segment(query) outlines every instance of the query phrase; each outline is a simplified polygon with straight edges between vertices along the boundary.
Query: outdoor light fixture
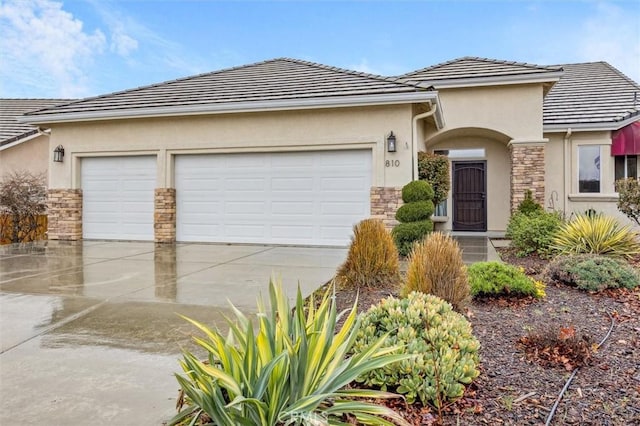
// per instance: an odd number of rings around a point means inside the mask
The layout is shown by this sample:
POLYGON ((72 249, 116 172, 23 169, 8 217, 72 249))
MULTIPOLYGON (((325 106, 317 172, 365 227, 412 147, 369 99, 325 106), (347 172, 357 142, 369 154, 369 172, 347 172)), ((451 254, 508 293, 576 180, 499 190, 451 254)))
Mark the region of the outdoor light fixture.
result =
POLYGON ((387 138, 387 151, 390 152, 396 152, 396 137, 393 132, 392 130, 387 138))
POLYGON ((62 145, 59 145, 54 149, 53 154, 54 152, 53 161, 56 162, 61 162, 63 161, 64 153, 64 149, 62 145))

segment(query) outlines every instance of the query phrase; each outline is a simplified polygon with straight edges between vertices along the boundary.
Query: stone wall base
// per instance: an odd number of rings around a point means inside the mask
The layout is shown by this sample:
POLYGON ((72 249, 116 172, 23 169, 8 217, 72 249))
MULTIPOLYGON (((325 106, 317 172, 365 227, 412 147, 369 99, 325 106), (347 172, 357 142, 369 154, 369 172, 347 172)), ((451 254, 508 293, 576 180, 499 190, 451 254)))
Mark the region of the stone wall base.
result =
POLYGON ((396 211, 403 203, 401 194, 402 192, 402 187, 371 187, 370 193, 371 217, 382 220, 386 227, 390 229, 399 223, 395 218, 396 211))
POLYGON ((511 212, 515 211, 520 203, 524 200, 526 191, 531 190, 534 200, 543 206, 545 205, 545 149, 544 145, 523 145, 511 144, 511 212))
POLYGON ((176 192, 175 188, 156 188, 154 196, 154 241, 157 243, 172 243, 176 241, 176 192))
POLYGON ((82 189, 49 189, 47 202, 48 212, 48 238, 52 240, 82 240, 82 189))

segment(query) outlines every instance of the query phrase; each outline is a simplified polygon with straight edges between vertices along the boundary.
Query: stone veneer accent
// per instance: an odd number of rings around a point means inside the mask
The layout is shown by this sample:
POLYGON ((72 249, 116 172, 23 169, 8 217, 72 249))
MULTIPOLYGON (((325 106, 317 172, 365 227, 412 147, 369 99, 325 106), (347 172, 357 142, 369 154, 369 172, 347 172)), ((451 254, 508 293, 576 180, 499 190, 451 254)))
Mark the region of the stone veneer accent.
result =
POLYGON ((531 190, 534 200, 544 206, 545 202, 545 148, 544 144, 521 144, 513 143, 510 145, 511 151, 511 210, 514 211, 525 197, 526 190, 531 190))
POLYGON ((175 188, 156 188, 154 196, 154 241, 157 243, 172 243, 176 241, 176 192, 175 188))
POLYGON ((49 189, 47 202, 48 212, 48 238, 51 240, 82 240, 82 189, 49 189))
POLYGON ((399 187, 371 187, 370 193, 371 217, 382 220, 385 225, 388 229, 392 228, 399 223, 395 218, 396 211, 403 203, 401 193, 403 188, 399 187))

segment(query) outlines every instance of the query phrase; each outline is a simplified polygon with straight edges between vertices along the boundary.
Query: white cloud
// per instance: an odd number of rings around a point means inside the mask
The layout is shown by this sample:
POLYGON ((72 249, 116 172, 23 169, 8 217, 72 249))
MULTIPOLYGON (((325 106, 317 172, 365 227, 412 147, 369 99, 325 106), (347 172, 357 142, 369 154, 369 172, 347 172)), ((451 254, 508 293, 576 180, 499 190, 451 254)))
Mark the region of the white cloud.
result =
POLYGON ((50 0, 7 0, 0 5, 0 73, 2 96, 25 96, 15 92, 19 86, 42 96, 75 97, 84 96, 90 92, 88 74, 91 63, 95 56, 101 54, 106 46, 106 37, 99 29, 89 33, 83 29, 83 22, 62 9, 62 3, 50 0))
POLYGON ((121 56, 127 56, 138 48, 138 41, 126 34, 122 31, 114 31, 111 35, 111 43, 110 47, 111 51, 116 53, 121 56))
POLYGON ((377 75, 381 75, 382 73, 380 72, 375 68, 369 65, 369 63, 367 59, 361 59, 359 63, 349 65, 345 68, 352 70, 365 73, 377 75))
MULTIPOLYGON (((603 60, 608 62, 636 81, 640 83, 640 26, 637 13, 626 13, 623 9, 613 4, 601 3, 596 6, 595 14, 588 18, 578 26, 578 57, 583 61, 598 61, 603 60)), ((633 8, 633 4, 628 5, 633 8)), ((640 10, 636 3, 636 8, 640 10)))

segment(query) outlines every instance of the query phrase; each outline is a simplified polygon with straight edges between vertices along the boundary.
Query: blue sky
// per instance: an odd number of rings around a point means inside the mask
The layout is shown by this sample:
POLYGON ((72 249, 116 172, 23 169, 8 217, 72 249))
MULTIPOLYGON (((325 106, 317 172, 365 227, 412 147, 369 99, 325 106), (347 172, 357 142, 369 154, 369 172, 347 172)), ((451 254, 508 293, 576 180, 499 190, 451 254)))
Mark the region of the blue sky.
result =
POLYGON ((606 60, 635 80, 640 82, 640 1, 252 1, 61 0, 0 0, 0 97, 80 97, 91 96, 277 57, 291 57, 383 75, 395 75, 463 56, 477 56, 542 64, 552 64, 606 60))

